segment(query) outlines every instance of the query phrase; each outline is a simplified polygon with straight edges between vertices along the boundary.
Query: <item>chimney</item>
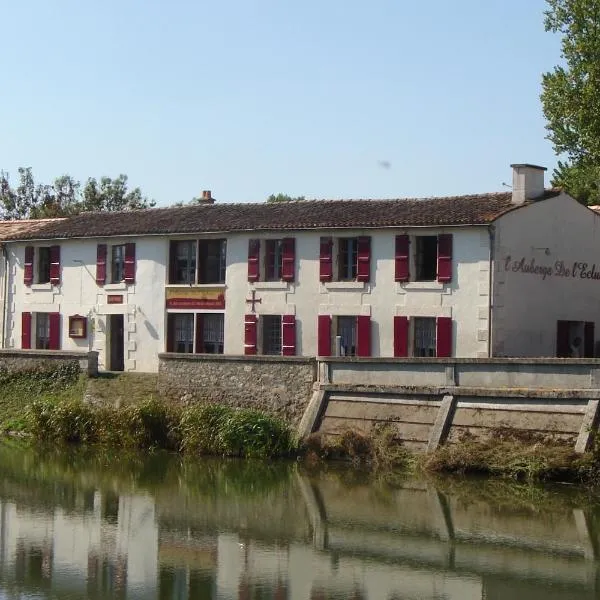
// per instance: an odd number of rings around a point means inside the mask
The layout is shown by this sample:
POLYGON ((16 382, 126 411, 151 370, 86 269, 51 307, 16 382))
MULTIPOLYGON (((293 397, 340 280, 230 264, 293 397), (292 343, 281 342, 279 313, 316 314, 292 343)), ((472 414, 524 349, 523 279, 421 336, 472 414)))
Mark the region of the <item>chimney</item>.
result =
POLYGON ((212 196, 212 195, 210 190, 203 190, 202 193, 202 198, 201 203, 208 204, 214 204, 215 200, 212 196))
POLYGON ((529 164, 512 164, 513 174, 512 197, 512 204, 522 204, 529 200, 533 200, 540 197, 544 194, 544 173, 547 169, 545 167, 529 164))

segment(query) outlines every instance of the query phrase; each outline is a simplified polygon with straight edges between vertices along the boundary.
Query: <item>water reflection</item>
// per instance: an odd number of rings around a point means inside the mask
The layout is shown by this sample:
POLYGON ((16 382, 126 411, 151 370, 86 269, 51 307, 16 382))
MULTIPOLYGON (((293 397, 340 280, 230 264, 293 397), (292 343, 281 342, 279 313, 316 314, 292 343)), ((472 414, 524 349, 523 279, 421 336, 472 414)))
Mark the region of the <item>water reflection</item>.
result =
POLYGON ((131 599, 234 599, 319 600, 343 598, 360 600, 521 598, 555 600, 595 598, 600 595, 598 508, 595 498, 576 488, 538 488, 490 481, 423 480, 377 481, 351 471, 331 468, 311 473, 294 464, 273 464, 226 461, 183 462, 172 456, 154 456, 146 459, 40 452, 4 444, 0 449, 0 598, 131 599))

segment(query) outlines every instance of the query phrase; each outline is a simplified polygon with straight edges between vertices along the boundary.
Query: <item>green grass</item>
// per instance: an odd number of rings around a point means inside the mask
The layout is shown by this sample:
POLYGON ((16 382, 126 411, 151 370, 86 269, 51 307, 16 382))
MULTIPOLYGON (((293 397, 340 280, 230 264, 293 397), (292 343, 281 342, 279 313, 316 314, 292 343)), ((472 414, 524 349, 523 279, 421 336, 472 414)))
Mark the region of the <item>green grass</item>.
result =
POLYGON ((79 373, 79 367, 77 363, 64 364, 59 367, 49 366, 25 372, 12 373, 4 372, 0 373, 0 432, 4 433, 13 432, 20 432, 27 429, 27 406, 36 399, 55 404, 73 401, 83 397, 87 378, 79 373))
POLYGON ((95 402, 119 406, 133 404, 139 404, 153 397, 158 397, 158 374, 118 373, 103 373, 96 377, 88 380, 86 392, 95 402))

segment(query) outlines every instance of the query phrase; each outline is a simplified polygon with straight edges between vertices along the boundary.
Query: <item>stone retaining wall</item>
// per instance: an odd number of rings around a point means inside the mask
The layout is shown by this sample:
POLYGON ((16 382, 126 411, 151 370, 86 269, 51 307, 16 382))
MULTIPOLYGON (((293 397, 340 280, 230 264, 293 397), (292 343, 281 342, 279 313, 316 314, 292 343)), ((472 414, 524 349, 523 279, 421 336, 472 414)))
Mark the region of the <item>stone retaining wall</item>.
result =
POLYGON ((218 402, 232 406, 260 409, 283 418, 296 425, 300 421, 312 394, 313 384, 316 378, 316 360, 311 358, 268 356, 236 356, 165 353, 159 355, 159 393, 174 400, 187 402, 194 401, 218 402))
POLYGON ((86 352, 73 352, 49 350, 24 350, 0 349, 0 371, 8 371, 12 372, 27 371, 46 368, 54 365, 58 362, 66 363, 73 362, 78 363, 81 371, 88 374, 91 378, 98 375, 98 353, 94 351, 86 352))

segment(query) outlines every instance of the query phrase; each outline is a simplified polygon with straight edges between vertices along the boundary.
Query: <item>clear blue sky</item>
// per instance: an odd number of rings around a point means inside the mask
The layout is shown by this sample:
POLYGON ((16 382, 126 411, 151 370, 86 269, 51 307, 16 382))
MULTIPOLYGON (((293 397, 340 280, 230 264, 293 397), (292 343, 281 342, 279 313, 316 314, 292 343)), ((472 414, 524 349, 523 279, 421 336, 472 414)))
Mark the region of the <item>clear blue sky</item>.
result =
POLYGON ((279 192, 316 198, 362 198, 446 195, 501 190, 503 181, 510 183, 510 162, 531 162, 549 167, 549 174, 557 161, 547 140, 539 98, 541 75, 560 61, 559 37, 543 31, 544 0, 210 0, 0 0, 2 31, 0 38, 0 168, 15 174, 17 166, 31 166, 38 180, 47 181, 67 172, 82 181, 89 176, 128 174, 131 182, 162 205, 188 199, 209 188, 219 202, 263 201, 269 194, 279 192))

